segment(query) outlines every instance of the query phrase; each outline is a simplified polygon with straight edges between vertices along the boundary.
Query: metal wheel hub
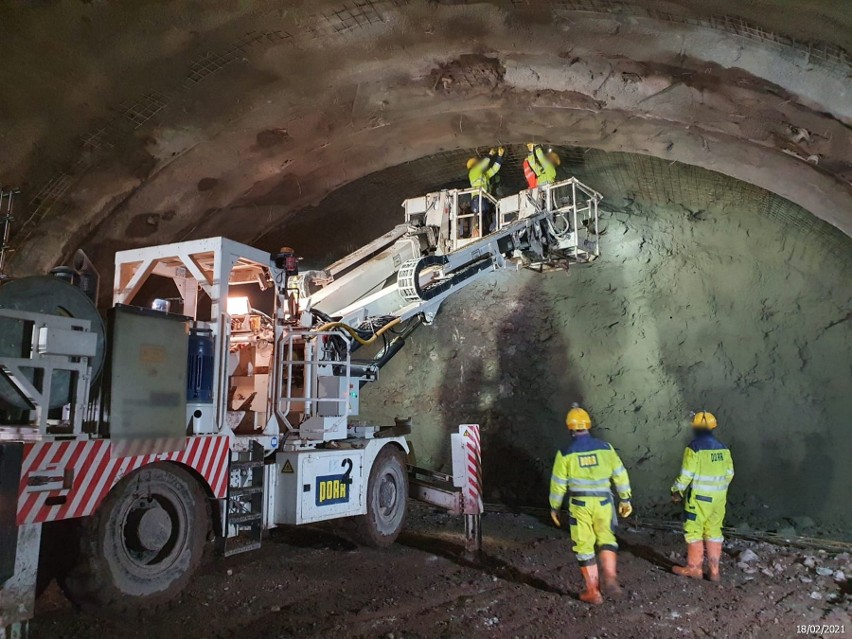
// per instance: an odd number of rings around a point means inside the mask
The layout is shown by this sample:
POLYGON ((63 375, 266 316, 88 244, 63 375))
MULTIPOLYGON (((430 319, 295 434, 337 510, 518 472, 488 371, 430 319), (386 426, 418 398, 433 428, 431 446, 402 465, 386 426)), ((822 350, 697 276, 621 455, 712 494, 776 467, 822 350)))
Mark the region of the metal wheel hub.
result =
POLYGON ((171 536, 173 527, 171 519, 167 512, 161 508, 156 507, 154 508, 146 509, 139 519, 135 533, 140 544, 145 550, 157 551, 161 550, 166 544, 171 536))
POLYGON ((121 536, 121 555, 126 561, 126 565, 134 570, 142 569, 156 572, 168 569, 177 559, 181 552, 188 533, 186 514, 179 503, 169 491, 156 492, 149 497, 139 498, 129 504, 121 517, 123 521, 121 536))
POLYGON ((383 477, 378 496, 379 506, 383 515, 387 516, 391 514, 396 504, 397 498, 397 488, 395 480, 389 473, 383 477))

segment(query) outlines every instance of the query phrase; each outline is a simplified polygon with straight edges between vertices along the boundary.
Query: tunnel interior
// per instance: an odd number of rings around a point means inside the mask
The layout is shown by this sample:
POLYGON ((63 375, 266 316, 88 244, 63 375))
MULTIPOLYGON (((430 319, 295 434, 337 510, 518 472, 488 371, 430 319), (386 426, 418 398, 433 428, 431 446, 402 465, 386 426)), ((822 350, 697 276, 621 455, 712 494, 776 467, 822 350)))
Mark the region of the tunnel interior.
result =
POLYGON ((385 423, 411 414, 418 462, 447 470, 447 434, 463 421, 483 424, 487 499, 513 504, 542 505, 554 449, 565 443, 564 412, 576 400, 589 408, 598 431, 618 448, 635 479, 638 507, 661 517, 672 517, 667 482, 678 468, 690 409, 715 411, 737 464, 728 523, 772 531, 794 525, 807 534, 809 518, 830 536, 848 537, 852 398, 852 164, 848 11, 818 2, 798 2, 799 20, 787 20, 788 3, 610 2, 418 2, 361 0, 339 3, 218 2, 204 9, 189 3, 114 6, 103 3, 46 3, 26 13, 0 8, 10 33, 0 44, 5 85, 17 88, 0 96, 0 183, 20 187, 9 269, 14 276, 45 272, 83 247, 108 279, 115 250, 220 235, 270 251, 293 245, 309 267, 321 268, 401 222, 403 199, 465 184, 465 159, 500 144, 508 149, 499 188, 510 194, 524 186, 520 165, 527 140, 553 145, 562 158, 561 176, 575 176, 603 194, 601 260, 563 273, 502 272, 448 300, 433 326, 422 328, 364 393, 362 419, 385 423), (29 56, 32 43, 42 43, 37 61, 29 56))
MULTIPOLYGON (((450 471, 449 433, 472 418, 483 426, 487 498, 516 505, 541 505, 554 450, 566 444, 563 414, 573 401, 588 407, 601 433, 621 451, 639 486, 658 487, 656 492, 637 490, 636 500, 647 514, 672 518, 666 481, 678 469, 680 451, 689 437, 688 412, 704 407, 720 417, 722 439, 738 452, 738 482, 733 488, 728 513, 732 524, 766 530, 788 529, 811 519, 833 535, 846 535, 848 515, 842 504, 849 481, 849 436, 840 425, 849 406, 842 390, 850 383, 849 299, 836 297, 852 279, 852 240, 796 205, 767 191, 714 172, 646 156, 555 145, 564 161, 559 170, 606 194, 602 206, 602 259, 561 273, 508 272, 466 289, 446 303, 433 326, 421 328, 364 394, 362 419, 391 424, 395 417, 414 417, 413 441, 419 464, 450 471), (813 468, 820 468, 820 480, 812 481, 813 468)), ((261 240, 271 248, 283 242, 298 247, 308 267, 331 263, 401 221, 400 201, 408 195, 457 186, 459 168, 476 149, 459 149, 389 168, 346 185, 261 240), (342 236, 330 253, 327 237, 342 236)), ((509 146, 501 187, 513 193, 524 185, 520 167, 525 147, 509 146)))

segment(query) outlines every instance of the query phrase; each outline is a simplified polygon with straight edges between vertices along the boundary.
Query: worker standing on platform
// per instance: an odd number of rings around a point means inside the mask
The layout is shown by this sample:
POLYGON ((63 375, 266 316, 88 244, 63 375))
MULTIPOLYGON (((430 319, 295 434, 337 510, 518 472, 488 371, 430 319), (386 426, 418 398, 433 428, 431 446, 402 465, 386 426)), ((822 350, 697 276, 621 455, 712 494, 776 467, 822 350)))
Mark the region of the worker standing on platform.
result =
POLYGON ((611 445, 590 435, 591 421, 589 413, 575 404, 566 416, 566 424, 572 435, 572 443, 564 450, 557 452, 553 468, 550 487, 551 518, 557 526, 561 525, 559 514, 566 492, 570 490, 568 520, 573 547, 585 581, 585 590, 579 595, 582 601, 592 604, 602 604, 601 587, 595 555, 596 547, 601 568, 604 593, 615 598, 622 594, 617 577, 617 543, 613 529, 617 523, 615 506, 610 483, 614 484, 620 500, 617 511, 621 517, 628 517, 632 512, 629 477, 620 458, 611 445))
MULTIPOLYGON (((471 157, 467 163, 469 181, 471 188, 480 190, 490 194, 491 190, 491 181, 500 171, 505 150, 503 147, 489 149, 489 154, 483 158, 471 157)), ((471 198, 471 209, 474 214, 482 216, 483 227, 489 233, 495 229, 495 221, 489 200, 474 193, 471 198)))
POLYGON ((490 193, 490 182, 500 170, 505 150, 502 146, 497 149, 490 149, 489 154, 483 158, 472 157, 467 161, 468 175, 471 188, 477 189, 481 189, 486 192, 490 193))
POLYGON ((542 147, 533 143, 527 143, 529 154, 526 161, 536 176, 537 180, 535 185, 540 186, 549 184, 553 184, 556 180, 557 171, 556 167, 560 166, 561 161, 557 153, 550 149, 545 153, 542 147))
POLYGON ((709 580, 716 582, 720 581, 720 562, 723 538, 722 529, 726 506, 727 489, 734 475, 734 467, 729 449, 715 438, 713 431, 717 426, 717 420, 713 414, 703 411, 695 414, 692 420, 693 438, 684 453, 681 470, 671 489, 672 501, 677 504, 685 500, 684 531, 688 554, 686 567, 674 566, 673 573, 698 579, 702 578, 703 561, 706 553, 709 580))

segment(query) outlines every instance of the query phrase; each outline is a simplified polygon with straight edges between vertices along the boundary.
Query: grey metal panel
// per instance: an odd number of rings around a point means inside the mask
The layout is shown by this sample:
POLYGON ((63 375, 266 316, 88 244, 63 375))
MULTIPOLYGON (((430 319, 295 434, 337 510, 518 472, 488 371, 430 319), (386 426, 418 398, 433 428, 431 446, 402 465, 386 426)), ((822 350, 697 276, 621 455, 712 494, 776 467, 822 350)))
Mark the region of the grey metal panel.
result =
POLYGON ((118 307, 112 310, 110 342, 109 434, 113 440, 168 439, 182 439, 186 432, 186 389, 188 342, 188 321, 184 318, 128 308, 118 307))
MULTIPOLYGON (((91 324, 91 330, 97 337, 97 347, 95 357, 91 360, 93 380, 98 378, 104 359, 104 326, 95 306, 80 289, 53 276, 34 276, 11 281, 0 288, 0 308, 89 320, 91 324)), ((31 340, 28 331, 32 328, 26 323, 8 319, 0 320, 0 356, 15 357, 28 356, 27 350, 31 340)), ((50 407, 60 407, 71 400, 71 374, 66 371, 57 371, 54 376, 51 394, 50 407)), ((0 379, 0 406, 29 409, 29 405, 6 379, 0 379)))
POLYGON ((93 357, 97 354, 98 342, 96 333, 87 333, 79 331, 66 330, 52 327, 42 327, 39 331, 39 355, 55 355, 73 357, 93 357))

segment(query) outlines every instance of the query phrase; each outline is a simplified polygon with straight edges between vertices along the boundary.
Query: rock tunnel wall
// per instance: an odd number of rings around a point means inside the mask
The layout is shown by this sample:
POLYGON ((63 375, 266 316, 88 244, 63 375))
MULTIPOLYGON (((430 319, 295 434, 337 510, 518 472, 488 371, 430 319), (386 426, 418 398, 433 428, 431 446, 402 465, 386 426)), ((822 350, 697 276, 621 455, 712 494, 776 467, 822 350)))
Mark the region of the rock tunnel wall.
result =
MULTIPOLYGON (((738 473, 732 489, 729 523, 772 529, 787 525, 785 518, 808 516, 835 533, 849 525, 848 488, 852 479, 849 416, 852 412, 852 240, 777 196, 718 174, 647 157, 589 151, 570 170, 609 197, 604 203, 602 258, 594 265, 572 268, 570 273, 540 274, 528 271, 499 273, 449 299, 432 327, 421 328, 363 395, 363 419, 386 423, 396 416, 415 416, 414 444, 419 464, 448 470, 448 433, 464 422, 482 423, 487 499, 514 503, 544 505, 553 451, 567 441, 563 414, 574 400, 589 408, 599 433, 619 449, 631 473, 641 514, 674 515, 667 493, 688 439, 687 411, 704 407, 719 415, 721 438, 731 446, 738 473)), ((355 187, 339 199, 333 213, 321 205, 314 215, 346 216, 344 200, 359 208, 355 187)), ((358 211, 389 226, 398 220, 398 211, 358 211)), ((360 185, 368 191, 384 181, 375 176, 360 185)))
POLYGON ((329 237, 342 254, 399 222, 399 200, 434 188, 463 167, 465 151, 445 151, 481 143, 554 139, 609 151, 635 151, 667 159, 582 150, 570 161, 572 171, 610 197, 604 260, 567 276, 503 275, 450 301, 433 329, 423 329, 364 398, 371 417, 384 420, 408 411, 419 417, 418 444, 422 459, 444 464, 446 429, 465 419, 484 423, 490 497, 534 504, 543 499, 552 450, 560 440, 563 409, 575 399, 585 402, 632 467, 642 507, 663 499, 682 443, 682 415, 699 403, 718 411, 738 462, 734 516, 782 517, 802 510, 827 523, 849 521, 840 511, 849 481, 850 241, 789 202, 727 177, 683 165, 690 162, 756 182, 794 199, 848 231, 850 191, 848 11, 816 0, 735 2, 578 0, 573 2, 409 2, 405 0, 278 2, 258 0, 238 3, 180 4, 48 3, 32 13, 0 8, 9 32, 0 45, 5 65, 0 74, 14 90, 0 96, 0 182, 23 186, 12 266, 21 273, 40 272, 83 245, 106 271, 115 249, 222 234, 271 249, 288 243, 321 266, 330 260, 329 237))
POLYGON ((849 143, 848 12, 819 0, 704 3, 697 0, 516 0, 419 2, 406 0, 282 2, 250 0, 237 3, 43 3, 33 7, 0 7, 7 37, 0 41, 0 78, 16 89, 0 94, 0 183, 20 187, 10 273, 42 272, 83 246, 103 265, 116 249, 222 234, 248 243, 346 183, 385 168, 443 151, 502 141, 552 140, 610 151, 642 153, 718 171, 776 192, 850 233, 852 150, 849 143))

